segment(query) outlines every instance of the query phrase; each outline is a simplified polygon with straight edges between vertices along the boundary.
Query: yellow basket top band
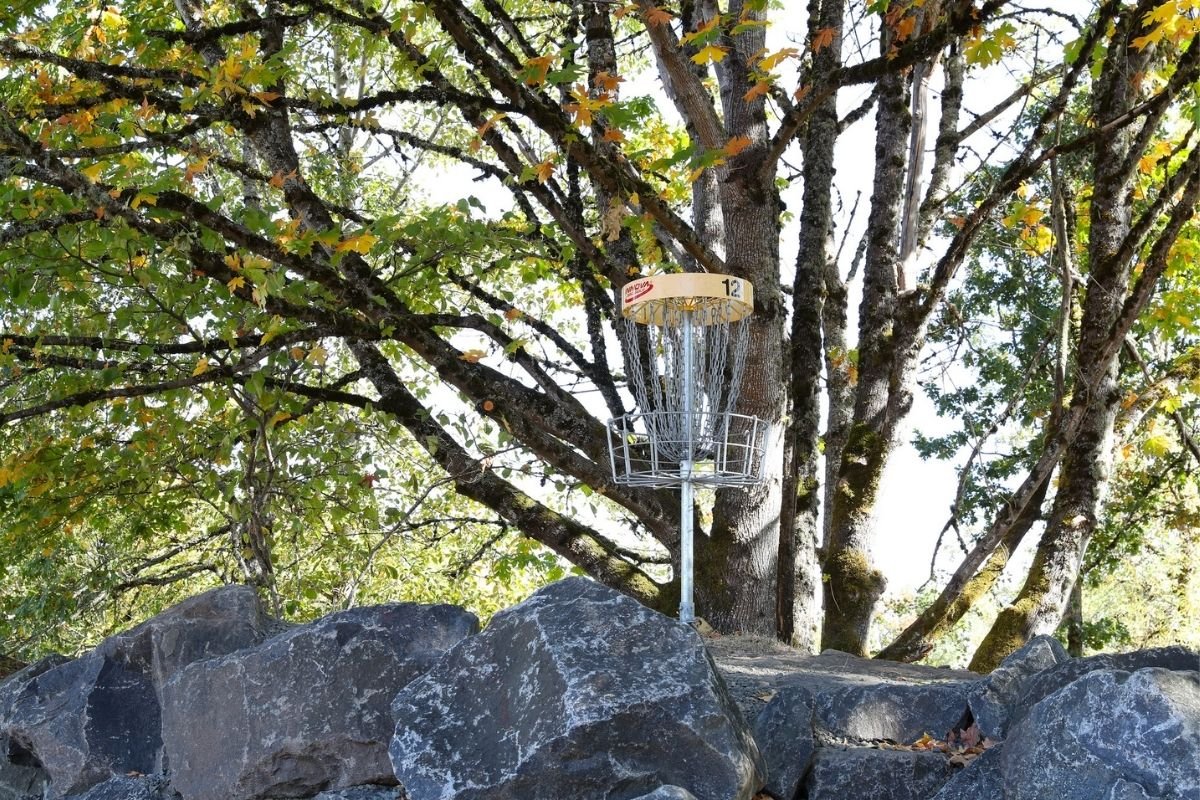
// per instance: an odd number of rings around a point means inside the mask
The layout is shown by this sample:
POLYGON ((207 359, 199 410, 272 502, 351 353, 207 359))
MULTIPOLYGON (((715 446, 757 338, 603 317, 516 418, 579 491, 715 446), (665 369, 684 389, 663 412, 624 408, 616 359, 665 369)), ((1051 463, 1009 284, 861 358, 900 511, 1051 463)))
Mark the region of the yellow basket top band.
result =
POLYGON ((681 324, 684 312, 695 312, 694 321, 703 325, 734 322, 750 315, 753 310, 753 285, 748 281, 728 275, 710 273, 676 273, 637 279, 626 284, 622 290, 621 315, 638 323, 668 326, 681 324))

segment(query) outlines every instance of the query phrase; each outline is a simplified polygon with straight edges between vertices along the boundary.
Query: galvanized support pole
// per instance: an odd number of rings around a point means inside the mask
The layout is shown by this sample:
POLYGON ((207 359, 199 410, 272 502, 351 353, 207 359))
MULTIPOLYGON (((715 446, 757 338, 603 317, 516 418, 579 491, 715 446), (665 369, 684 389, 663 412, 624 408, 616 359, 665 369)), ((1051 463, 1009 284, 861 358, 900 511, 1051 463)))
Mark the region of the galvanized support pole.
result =
POLYGON ((693 586, 693 496, 692 473, 694 457, 693 431, 694 381, 694 360, 692 330, 692 311, 683 311, 683 345, 684 371, 683 424, 685 428, 685 459, 680 463, 681 491, 681 540, 680 601, 679 618, 685 624, 691 624, 694 619, 693 586))

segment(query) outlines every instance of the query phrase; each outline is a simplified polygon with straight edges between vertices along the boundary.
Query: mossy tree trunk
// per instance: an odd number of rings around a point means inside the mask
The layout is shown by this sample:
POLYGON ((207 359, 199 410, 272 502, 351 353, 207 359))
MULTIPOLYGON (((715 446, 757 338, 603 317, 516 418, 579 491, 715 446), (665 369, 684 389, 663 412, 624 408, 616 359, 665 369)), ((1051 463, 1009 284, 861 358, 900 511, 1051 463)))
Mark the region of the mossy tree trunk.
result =
MULTIPOLYGON (((1078 580, 1082 561, 1102 510, 1113 454, 1113 431, 1121 393, 1118 357, 1124 337, 1121 324, 1153 288, 1153 275, 1158 274, 1196 199, 1191 187, 1196 180, 1197 159, 1191 156, 1159 190, 1158 199, 1135 221, 1131 199, 1137 163, 1161 118, 1151 111, 1138 128, 1124 127, 1095 141, 1091 162, 1093 178, 1088 251, 1088 269, 1071 405, 1077 426, 1066 444, 1054 502, 1031 567, 1015 601, 1003 609, 971 661, 970 669, 988 672, 1034 635, 1053 633, 1061 623, 1072 590, 1078 580), (1173 212, 1143 257, 1139 252, 1150 230, 1156 225, 1163 210, 1174 204, 1173 212), (1132 268, 1144 258, 1137 285, 1131 288, 1132 268)), ((1145 100, 1145 78, 1154 49, 1134 46, 1134 39, 1143 34, 1144 8, 1124 10, 1108 49, 1093 97, 1092 115, 1099 127, 1125 116, 1145 100)), ((1170 82, 1195 80, 1198 48, 1193 44, 1170 82)))

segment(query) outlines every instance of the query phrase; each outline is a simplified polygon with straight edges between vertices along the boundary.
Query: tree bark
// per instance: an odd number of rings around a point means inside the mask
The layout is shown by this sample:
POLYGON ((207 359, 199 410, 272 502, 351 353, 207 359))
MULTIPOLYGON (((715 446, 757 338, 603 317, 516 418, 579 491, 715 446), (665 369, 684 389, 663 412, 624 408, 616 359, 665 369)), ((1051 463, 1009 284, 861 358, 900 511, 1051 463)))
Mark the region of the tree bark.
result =
MULTIPOLYGON (((823 561, 826 586, 821 646, 864 656, 873 610, 886 584, 884 576, 871 562, 870 551, 875 506, 882 473, 892 446, 898 420, 893 414, 893 389, 903 389, 892 384, 895 367, 907 356, 897 351, 902 345, 896 340, 898 240, 910 120, 906 76, 893 72, 880 78, 876 128, 875 170, 864 275, 863 299, 859 311, 859 344, 858 375, 853 416, 842 456, 832 505, 830 535, 823 561)), ((890 35, 885 31, 881 42, 884 53, 890 45, 890 35)))
MULTIPOLYGON (((789 341, 790 349, 789 423, 785 434, 783 512, 780 533, 778 637, 807 652, 817 649, 817 606, 820 589, 817 549, 820 541, 819 506, 821 496, 819 436, 820 432, 820 378, 824 351, 822 335, 826 273, 832 268, 836 272, 832 251, 832 190, 834 174, 834 152, 839 130, 837 96, 834 92, 815 109, 802 136, 804 159, 804 185, 800 218, 799 245, 792 296, 793 306, 789 341)), ((814 56, 813 72, 824 72, 835 68, 841 58, 841 32, 845 1, 810 2, 810 40, 821 30, 833 30, 831 41, 814 56)))
MULTIPOLYGON (((1030 570, 1015 601, 1003 609, 971 661, 970 669, 987 672, 1034 635, 1051 633, 1059 626, 1071 591, 1077 581, 1082 558, 1096 526, 1107 487, 1112 456, 1113 427, 1120 395, 1117 352, 1102 361, 1110 331, 1123 310, 1134 259, 1123 251, 1132 226, 1132 209, 1128 199, 1135 171, 1129 157, 1136 133, 1127 128, 1097 141, 1092 157, 1093 186, 1088 254, 1089 270, 1077 351, 1077 373, 1095 370, 1099 377, 1093 384, 1076 379, 1071 405, 1082 410, 1081 426, 1066 448, 1053 507, 1030 570)), ((1133 49, 1131 40, 1140 27, 1140 17, 1132 10, 1123 15, 1107 55, 1093 101, 1093 116, 1101 125, 1128 113, 1140 99, 1141 81, 1146 55, 1133 49)))

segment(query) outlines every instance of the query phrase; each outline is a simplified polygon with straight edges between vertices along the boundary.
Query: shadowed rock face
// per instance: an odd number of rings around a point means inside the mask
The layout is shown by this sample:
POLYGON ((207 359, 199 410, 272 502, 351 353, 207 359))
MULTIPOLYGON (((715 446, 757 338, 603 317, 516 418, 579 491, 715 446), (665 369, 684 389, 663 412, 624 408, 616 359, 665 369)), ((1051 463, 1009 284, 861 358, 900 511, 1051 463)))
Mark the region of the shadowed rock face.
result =
POLYGON ((308 797, 322 790, 369 783, 395 784, 386 749, 394 727, 390 710, 391 700, 407 683, 426 671, 449 647, 478 630, 476 616, 456 607, 398 604, 345 611, 288 631, 258 646, 225 657, 198 662, 179 672, 163 689, 162 736, 173 787, 187 800, 245 800, 262 797, 308 797))
POLYGON ((938 791, 954 772, 945 757, 937 753, 837 747, 825 747, 818 752, 806 779, 803 796, 811 800, 839 800, 867 795, 874 800, 925 800, 938 791), (864 792, 864 787, 870 787, 869 791, 864 792))
POLYGON ((246 587, 224 587, 193 597, 129 631, 109 638, 87 655, 72 661, 60 659, 40 662, 15 674, 0 685, 0 734, 19 744, 47 775, 49 797, 81 792, 118 774, 154 772, 161 764, 161 714, 159 700, 162 683, 192 661, 230 652, 262 641, 266 622, 254 591, 246 587))
POLYGON ((395 773, 414 800, 590 800, 628 800, 669 784, 688 790, 700 800, 748 800, 761 784, 759 756, 747 729, 695 631, 586 579, 567 579, 542 590, 525 602, 494 617, 487 630, 455 647, 430 672, 401 691, 392 707, 397 723, 390 750, 395 773))

